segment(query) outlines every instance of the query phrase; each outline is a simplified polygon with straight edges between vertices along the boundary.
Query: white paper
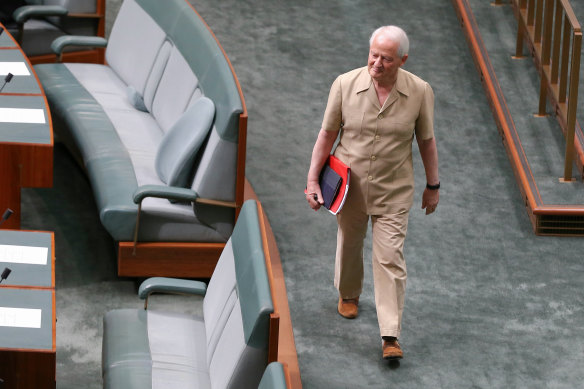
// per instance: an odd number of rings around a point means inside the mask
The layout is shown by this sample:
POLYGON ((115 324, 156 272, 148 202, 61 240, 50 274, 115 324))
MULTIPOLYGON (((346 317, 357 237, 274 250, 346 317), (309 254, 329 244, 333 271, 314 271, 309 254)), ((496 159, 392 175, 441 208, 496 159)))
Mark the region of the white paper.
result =
POLYGON ((16 308, 0 307, 0 326, 7 327, 36 328, 41 328, 41 321, 42 309, 16 308))
POLYGON ((11 108, 0 108, 0 122, 21 123, 34 123, 45 124, 45 115, 43 109, 33 109, 11 108))
POLYGON ((30 76, 30 73, 25 63, 23 62, 0 62, 0 76, 6 76, 9 72, 15 76, 30 76))
POLYGON ((48 248, 46 247, 25 246, 7 245, 0 245, 0 262, 40 265, 46 265, 47 263, 48 248))

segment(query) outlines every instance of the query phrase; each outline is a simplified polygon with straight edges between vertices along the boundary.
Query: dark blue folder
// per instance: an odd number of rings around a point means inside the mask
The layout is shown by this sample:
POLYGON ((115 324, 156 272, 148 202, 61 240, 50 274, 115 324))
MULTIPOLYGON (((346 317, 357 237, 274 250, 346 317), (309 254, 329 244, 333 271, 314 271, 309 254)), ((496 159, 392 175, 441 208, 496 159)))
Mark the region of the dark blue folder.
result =
POLYGON ((326 164, 321 172, 319 181, 324 202, 324 206, 329 210, 339 192, 341 186, 342 180, 341 176, 327 164, 326 164))

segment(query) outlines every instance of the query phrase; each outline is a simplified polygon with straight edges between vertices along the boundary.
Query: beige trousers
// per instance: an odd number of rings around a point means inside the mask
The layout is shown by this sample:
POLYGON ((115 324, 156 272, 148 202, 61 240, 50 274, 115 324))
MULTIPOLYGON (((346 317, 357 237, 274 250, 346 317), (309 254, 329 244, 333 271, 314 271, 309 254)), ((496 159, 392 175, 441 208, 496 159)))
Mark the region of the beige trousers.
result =
POLYGON ((369 215, 353 207, 345 208, 337 215, 338 227, 334 282, 341 298, 353 298, 361 295, 363 283, 363 249, 369 218, 372 223, 372 259, 375 301, 380 331, 380 336, 400 336, 406 281, 406 266, 403 254, 403 248, 407 230, 409 209, 402 209, 392 214, 378 215, 369 215))

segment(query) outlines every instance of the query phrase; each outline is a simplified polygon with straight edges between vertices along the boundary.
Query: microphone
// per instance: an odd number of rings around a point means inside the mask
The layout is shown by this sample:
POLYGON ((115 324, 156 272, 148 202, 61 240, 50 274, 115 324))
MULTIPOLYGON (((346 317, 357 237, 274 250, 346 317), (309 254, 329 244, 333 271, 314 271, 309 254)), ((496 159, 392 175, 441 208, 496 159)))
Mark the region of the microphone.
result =
POLYGON ((4 79, 4 84, 0 88, 0 92, 2 92, 2 91, 6 85, 8 83, 12 80, 13 76, 13 74, 12 73, 8 73, 4 79))
POLYGON ((6 267, 0 276, 0 284, 3 280, 7 279, 11 272, 11 269, 10 269, 6 267))
POLYGON ((9 208, 7 208, 4 213, 1 219, 0 220, 0 225, 2 225, 13 213, 13 211, 9 208))

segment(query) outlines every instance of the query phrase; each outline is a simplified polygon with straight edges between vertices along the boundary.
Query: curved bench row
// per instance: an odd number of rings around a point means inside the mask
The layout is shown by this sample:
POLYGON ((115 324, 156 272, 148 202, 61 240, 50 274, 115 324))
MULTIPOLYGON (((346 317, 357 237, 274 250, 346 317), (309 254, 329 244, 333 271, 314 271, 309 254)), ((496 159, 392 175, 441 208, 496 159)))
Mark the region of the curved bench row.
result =
POLYGON ((50 106, 56 135, 76 154, 88 175, 103 226, 118 244, 119 275, 128 276, 164 275, 169 276, 209 277, 220 254, 233 229, 237 212, 243 201, 247 112, 240 87, 229 61, 210 29, 186 0, 125 0, 115 21, 108 41, 68 36, 56 41, 53 46, 58 52, 69 46, 87 43, 106 46, 106 64, 61 63, 36 65, 35 69, 44 88, 50 106))
POLYGON ((105 388, 167 388, 171 387, 192 388, 286 388, 287 384, 282 365, 273 365, 277 358, 279 316, 275 307, 273 277, 269 263, 269 249, 266 243, 266 227, 261 206, 254 200, 248 200, 243 207, 233 233, 221 255, 220 259, 208 285, 199 281, 154 277, 143 282, 139 289, 139 298, 146 300, 144 309, 120 309, 108 312, 104 319, 104 329, 102 371, 105 388), (203 295, 202 317, 147 309, 148 297, 154 293, 169 293, 203 295))

